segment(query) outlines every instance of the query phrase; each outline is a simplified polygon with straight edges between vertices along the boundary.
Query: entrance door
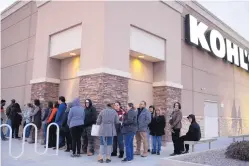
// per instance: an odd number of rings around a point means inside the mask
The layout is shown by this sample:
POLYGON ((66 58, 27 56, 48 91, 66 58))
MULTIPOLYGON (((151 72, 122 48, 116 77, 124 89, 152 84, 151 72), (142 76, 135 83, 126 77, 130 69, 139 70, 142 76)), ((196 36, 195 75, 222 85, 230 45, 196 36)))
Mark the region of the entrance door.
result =
POLYGON ((217 102, 213 102, 205 101, 204 104, 204 128, 205 138, 217 137, 219 136, 218 125, 219 127, 218 118, 218 104, 217 102))

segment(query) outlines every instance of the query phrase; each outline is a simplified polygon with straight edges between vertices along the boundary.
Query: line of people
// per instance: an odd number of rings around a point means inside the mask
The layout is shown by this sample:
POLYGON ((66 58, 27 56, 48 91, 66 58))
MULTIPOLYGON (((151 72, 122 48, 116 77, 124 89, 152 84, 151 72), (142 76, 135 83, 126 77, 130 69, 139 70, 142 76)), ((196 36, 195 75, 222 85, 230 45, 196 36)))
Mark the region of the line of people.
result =
MULTIPOLYGON (((45 145, 48 141, 48 147, 51 148, 56 149, 56 131, 57 129, 55 125, 50 126, 49 133, 49 141, 46 138, 48 124, 55 123, 59 126, 59 148, 62 149, 66 147, 65 153, 72 151, 71 157, 77 157, 81 154, 86 154, 90 156, 94 155, 96 147, 95 141, 95 137, 91 135, 92 127, 95 124, 99 125, 100 149, 98 160, 100 163, 104 163, 104 157, 107 163, 111 161, 111 156, 117 156, 123 159, 125 151, 125 158, 121 161, 125 162, 133 160, 135 155, 140 155, 144 157, 148 156, 148 153, 160 155, 162 143, 162 137, 165 133, 166 121, 164 112, 158 108, 151 106, 147 110, 145 100, 140 103, 139 108, 135 108, 133 103, 128 103, 126 109, 122 108, 120 102, 110 103, 97 115, 97 112, 90 99, 86 99, 84 102, 84 106, 81 105, 79 98, 77 98, 71 102, 67 103, 65 97, 60 96, 57 102, 48 102, 47 107, 43 109, 39 100, 34 100, 34 104, 29 103, 25 107, 24 111, 22 112, 19 104, 12 100, 10 105, 6 108, 7 124, 12 125, 12 138, 20 138, 18 134, 22 119, 24 122, 24 126, 30 123, 35 124, 39 131, 42 127, 43 138, 44 138, 43 144, 45 145), (136 140, 136 149, 134 153, 133 147, 134 136, 136 140), (81 140, 83 137, 83 144, 81 147, 81 140), (142 143, 143 147, 141 148, 142 143)), ((179 102, 175 102, 173 106, 174 110, 171 115, 169 123, 172 131, 172 138, 174 145, 174 153, 171 155, 176 155, 188 152, 189 147, 186 144, 185 151, 183 144, 184 140, 199 140, 201 136, 200 133, 200 128, 193 115, 189 115, 188 118, 191 124, 188 133, 184 136, 180 137, 181 124, 182 118, 181 106, 179 102)), ((35 141, 35 128, 31 126, 28 126, 25 133, 26 141, 33 144, 35 141)), ((2 100, 1 103, 1 117, 3 117, 4 112, 4 108, 6 101, 2 100)), ((6 135, 5 135, 1 129, 1 136, 2 140, 6 140, 6 136, 9 136, 7 131, 6 135)), ((2 124, 5 119, 1 119, 2 124)))

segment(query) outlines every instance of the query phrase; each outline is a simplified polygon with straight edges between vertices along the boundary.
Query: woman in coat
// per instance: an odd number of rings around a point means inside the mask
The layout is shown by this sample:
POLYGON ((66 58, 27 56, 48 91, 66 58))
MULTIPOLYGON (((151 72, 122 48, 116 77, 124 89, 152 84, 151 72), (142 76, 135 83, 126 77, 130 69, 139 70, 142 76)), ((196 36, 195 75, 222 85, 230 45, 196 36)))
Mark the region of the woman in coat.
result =
POLYGON ((73 154, 70 156, 73 157, 78 157, 80 156, 81 142, 82 129, 84 124, 85 116, 84 108, 80 105, 80 101, 79 98, 76 98, 72 103, 72 107, 69 112, 68 116, 68 120, 67 123, 70 129, 70 131, 72 138, 72 148, 73 154), (76 152, 76 146, 77 148, 77 155, 76 152))
POLYGON ((119 123, 119 118, 117 113, 111 106, 111 104, 107 104, 107 108, 101 111, 98 117, 97 121, 97 125, 100 125, 99 131, 100 141, 100 151, 99 155, 98 162, 103 163, 103 156, 106 155, 106 163, 112 162, 111 161, 111 154, 113 141, 113 137, 117 135, 115 125, 119 123), (105 150, 106 148, 106 152, 105 150))
MULTIPOLYGON (((48 131, 49 133, 48 148, 55 148, 56 146, 56 133, 57 127, 55 125, 51 125, 48 131)), ((57 101, 55 103, 54 101, 53 107, 49 116, 47 120, 46 125, 47 127, 50 124, 55 122, 55 118, 58 110, 59 104, 57 101)))
POLYGON ((128 103, 127 109, 128 111, 124 114, 123 119, 122 127, 121 132, 124 136, 125 142, 126 154, 126 158, 125 158, 121 161, 125 162, 133 160, 133 143, 134 137, 136 133, 137 129, 137 114, 134 107, 133 103, 128 103))
MULTIPOLYGON (((36 132, 39 133, 39 131, 41 128, 42 123, 41 118, 41 110, 40 101, 37 99, 35 99, 34 102, 34 106, 35 106, 33 111, 32 111, 30 115, 31 117, 31 122, 36 125, 38 131, 36 132)), ((31 132, 31 141, 28 143, 35 143, 35 133, 36 131, 34 127, 32 125, 31 132)))
POLYGON ((161 110, 160 109, 156 109, 156 110, 153 117, 150 125, 150 129, 151 133, 150 134, 152 135, 153 145, 152 154, 155 154, 160 155, 162 141, 162 137, 165 133, 164 130, 166 125, 166 121, 164 115, 161 114, 161 110))

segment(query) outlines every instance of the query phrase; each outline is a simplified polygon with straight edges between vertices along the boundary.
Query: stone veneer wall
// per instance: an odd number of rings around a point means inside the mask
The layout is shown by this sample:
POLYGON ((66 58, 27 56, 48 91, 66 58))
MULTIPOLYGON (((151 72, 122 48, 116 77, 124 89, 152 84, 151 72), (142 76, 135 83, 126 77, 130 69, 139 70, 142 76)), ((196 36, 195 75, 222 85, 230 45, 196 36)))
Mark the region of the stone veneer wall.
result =
POLYGON ((91 99, 98 112, 102 110, 102 109, 106 107, 106 104, 113 102, 118 101, 120 102, 122 106, 126 106, 128 101, 128 78, 113 75, 103 73, 99 74, 95 74, 91 75, 83 76, 80 77, 79 88, 79 93, 80 99, 83 105, 85 99, 91 99))
POLYGON ((155 107, 161 108, 161 110, 165 110, 166 124, 165 135, 163 138, 163 142, 165 145, 166 141, 171 141, 171 132, 169 124, 169 117, 173 110, 173 104, 176 102, 181 102, 181 89, 172 87, 164 86, 160 86, 162 87, 153 87, 153 93, 154 103, 155 107))
MULTIPOLYGON (((91 99, 98 112, 99 112, 106 107, 106 104, 118 101, 120 102, 122 106, 126 106, 128 101, 128 78, 113 75, 102 73, 100 74, 95 74, 91 75, 83 76, 80 77, 79 88, 79 94, 80 100, 82 104, 84 103, 85 99, 91 99)), ((95 148, 97 152, 99 148, 99 137, 96 137, 96 138, 95 148)))
POLYGON ((38 99, 42 102, 40 103, 47 105, 47 102, 50 101, 56 101, 58 100, 59 88, 59 84, 46 82, 42 82, 44 83, 38 83, 32 84, 31 91, 31 101, 34 101, 34 99, 38 99))

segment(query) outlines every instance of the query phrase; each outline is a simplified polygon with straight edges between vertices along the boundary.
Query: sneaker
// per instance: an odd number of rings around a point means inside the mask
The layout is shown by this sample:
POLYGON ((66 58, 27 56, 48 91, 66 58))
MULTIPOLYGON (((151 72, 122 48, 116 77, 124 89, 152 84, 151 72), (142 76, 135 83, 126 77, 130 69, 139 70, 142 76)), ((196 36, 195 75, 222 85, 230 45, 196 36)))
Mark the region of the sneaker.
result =
POLYGON ((137 152, 137 151, 133 154, 136 155, 140 155, 140 152, 137 152))
POLYGON ((78 155, 75 154, 71 154, 71 157, 76 157, 78 155))
POLYGON ((185 151, 180 154, 185 154, 189 153, 189 151, 185 151))
POLYGON ((62 150, 66 148, 65 146, 61 146, 60 145, 59 150, 62 150))
POLYGON ((132 161, 125 158, 122 160, 120 161, 123 162, 130 162, 132 161))
POLYGON ((90 152, 89 153, 88 151, 87 156, 93 156, 94 154, 90 152))
POLYGON ((105 161, 103 159, 99 159, 98 161, 99 163, 103 163, 105 161))
POLYGON ((76 154, 76 157, 80 157, 80 154, 76 154))
POLYGON ((178 154, 175 153, 171 153, 173 154, 170 154, 170 156, 174 156, 178 154))
POLYGON ((152 155, 157 153, 154 151, 153 150, 151 154, 152 154, 152 155))
POLYGON ((65 152, 70 152, 70 149, 66 149, 65 152))
POLYGON ((160 155, 160 152, 157 152, 157 155, 160 155))
POLYGON ((117 153, 112 152, 111 155, 112 156, 117 156, 117 153))
POLYGON ((106 163, 110 163, 111 161, 111 159, 106 159, 106 163))
POLYGON ((150 149, 148 149, 148 152, 150 152, 150 149))
POLYGON ((143 157, 147 157, 149 155, 146 153, 144 153, 140 156, 143 157))

